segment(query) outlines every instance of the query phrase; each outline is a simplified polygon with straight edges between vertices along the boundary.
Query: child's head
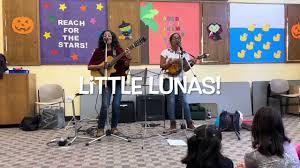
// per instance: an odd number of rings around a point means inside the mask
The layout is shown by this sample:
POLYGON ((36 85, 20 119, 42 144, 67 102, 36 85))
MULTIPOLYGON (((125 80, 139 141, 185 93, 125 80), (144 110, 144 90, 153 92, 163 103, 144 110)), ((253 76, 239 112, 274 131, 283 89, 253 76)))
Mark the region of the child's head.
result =
POLYGON ((222 136, 221 132, 216 129, 215 125, 203 125, 197 128, 196 128, 194 132, 197 135, 194 135, 190 138, 189 138, 187 142, 188 146, 188 151, 187 155, 182 161, 183 163, 188 164, 196 165, 199 167, 207 167, 207 165, 217 165, 218 163, 218 159, 222 156, 220 150, 221 152, 221 144, 222 136))
POLYGON ((253 120, 252 130, 252 134, 253 140, 252 144, 254 148, 257 148, 260 153, 267 156, 275 155, 282 156, 284 151, 283 144, 286 141, 290 141, 286 136, 285 134, 283 122, 279 112, 277 112, 268 107, 261 107, 256 113, 253 120))
POLYGON ((208 139, 215 138, 219 138, 217 139, 222 140, 222 136, 221 132, 217 129, 215 125, 203 125, 199 127, 194 130, 194 132, 198 138, 199 137, 208 139))

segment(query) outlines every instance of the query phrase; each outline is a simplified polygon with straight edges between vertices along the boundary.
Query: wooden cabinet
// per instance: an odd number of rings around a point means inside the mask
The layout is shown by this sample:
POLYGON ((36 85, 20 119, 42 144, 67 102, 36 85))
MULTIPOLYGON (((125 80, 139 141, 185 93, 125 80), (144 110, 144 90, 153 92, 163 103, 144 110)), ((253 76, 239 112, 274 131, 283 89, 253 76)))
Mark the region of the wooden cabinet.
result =
POLYGON ((34 112, 34 104, 36 100, 36 78, 35 74, 4 74, 4 78, 0 80, 0 125, 20 124, 24 116, 31 116, 34 112))

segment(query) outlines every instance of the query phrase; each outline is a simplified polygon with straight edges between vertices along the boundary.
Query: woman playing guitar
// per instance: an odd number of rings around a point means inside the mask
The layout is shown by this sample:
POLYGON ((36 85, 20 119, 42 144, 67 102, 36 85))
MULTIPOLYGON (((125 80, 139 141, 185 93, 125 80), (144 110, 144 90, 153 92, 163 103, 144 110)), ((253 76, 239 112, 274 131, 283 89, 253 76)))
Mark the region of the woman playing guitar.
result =
MULTIPOLYGON (((171 76, 169 77, 174 77, 178 78, 182 80, 183 78, 183 73, 181 69, 181 64, 183 61, 183 69, 186 73, 190 68, 187 61, 189 61, 191 66, 193 66, 194 65, 196 61, 194 59, 192 60, 189 59, 189 54, 185 52, 182 51, 181 44, 181 37, 178 33, 174 33, 170 36, 169 41, 171 45, 171 48, 166 49, 161 52, 160 66, 166 73, 166 77, 171 76)), ((170 128, 171 132, 176 131, 176 124, 175 111, 176 105, 174 89, 173 90, 170 94, 166 95, 168 115, 171 121, 170 124, 170 128)), ((187 123, 187 128, 193 129, 195 128, 192 121, 189 106, 187 102, 186 103, 186 98, 185 96, 179 88, 179 96, 183 102, 185 118, 187 123)), ((167 78, 165 78, 164 81, 164 90, 169 90, 169 82, 167 78)))
MULTIPOLYGON (((98 48, 96 48, 90 61, 88 66, 88 70, 99 72, 102 67, 103 69, 103 64, 105 60, 105 49, 107 43, 107 56, 111 57, 115 57, 120 54, 124 52, 120 45, 117 37, 111 30, 106 30, 101 33, 98 43, 98 48)), ((99 137, 104 135, 104 129, 107 116, 107 110, 109 106, 112 92, 112 82, 108 81, 107 89, 103 85, 102 92, 102 101, 100 113, 98 123, 98 127, 96 136, 99 137)), ((112 119, 111 123, 112 133, 114 134, 118 133, 117 126, 119 117, 120 109, 120 104, 122 95, 121 92, 121 82, 117 80, 116 84, 116 88, 115 93, 113 97, 112 110, 112 119)), ((130 55, 130 50, 126 48, 125 52, 125 56, 121 57, 114 65, 110 65, 110 63, 105 63, 104 68, 108 69, 112 66, 114 66, 115 72, 110 74, 110 76, 126 76, 126 72, 129 68, 129 64, 131 59, 130 55)))

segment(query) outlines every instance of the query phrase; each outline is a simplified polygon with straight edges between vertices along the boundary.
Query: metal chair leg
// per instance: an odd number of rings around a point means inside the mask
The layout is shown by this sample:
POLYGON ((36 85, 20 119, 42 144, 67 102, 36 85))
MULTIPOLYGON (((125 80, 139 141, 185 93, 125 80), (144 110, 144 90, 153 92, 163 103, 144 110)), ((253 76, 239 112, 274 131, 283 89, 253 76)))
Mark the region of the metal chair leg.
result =
POLYGON ((284 114, 283 113, 282 101, 282 97, 280 97, 280 110, 281 116, 282 118, 284 114))

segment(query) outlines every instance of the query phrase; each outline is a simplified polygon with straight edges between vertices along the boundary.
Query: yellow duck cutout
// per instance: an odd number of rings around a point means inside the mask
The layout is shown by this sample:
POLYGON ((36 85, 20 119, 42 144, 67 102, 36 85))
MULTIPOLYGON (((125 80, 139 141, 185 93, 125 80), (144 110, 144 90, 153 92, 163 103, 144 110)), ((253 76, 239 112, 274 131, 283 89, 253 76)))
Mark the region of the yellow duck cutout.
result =
POLYGON ((268 32, 270 28, 271 25, 267 24, 263 26, 262 29, 263 31, 268 32))
POLYGON ((259 40, 260 42, 262 38, 262 34, 260 32, 258 35, 254 37, 255 41, 259 42, 259 40))
POLYGON ((242 51, 238 52, 238 57, 240 58, 244 58, 245 57, 246 51, 244 50, 240 50, 242 51))
POLYGON ((247 33, 243 33, 243 35, 240 35, 240 41, 246 41, 247 39, 248 34, 247 33))
POLYGON ((265 42, 267 43, 263 44, 263 49, 267 50, 271 49, 270 48, 271 43, 269 42, 265 42))
POLYGON ((276 51, 278 52, 275 52, 273 56, 275 56, 273 57, 279 59, 281 57, 281 53, 283 53, 279 50, 276 51))
POLYGON ((257 59, 261 58, 262 51, 260 50, 256 51, 258 52, 254 52, 254 57, 257 59))
POLYGON ((255 30, 256 25, 255 24, 251 24, 250 26, 249 24, 248 31, 252 31, 251 32, 255 30))
POLYGON ((273 36, 273 41, 277 42, 280 41, 280 34, 275 34, 277 35, 273 36))
POLYGON ((246 44, 246 48, 249 50, 252 50, 254 46, 254 42, 250 42, 249 44, 246 44))

